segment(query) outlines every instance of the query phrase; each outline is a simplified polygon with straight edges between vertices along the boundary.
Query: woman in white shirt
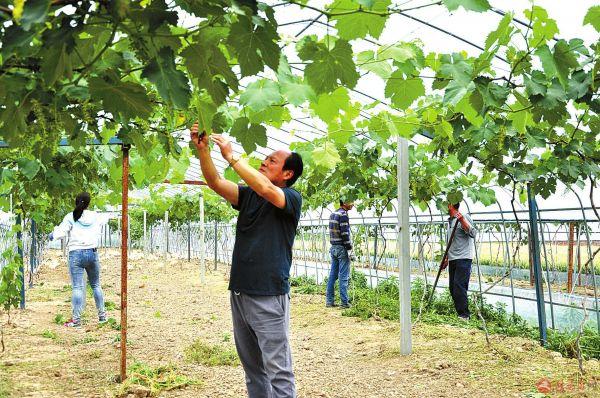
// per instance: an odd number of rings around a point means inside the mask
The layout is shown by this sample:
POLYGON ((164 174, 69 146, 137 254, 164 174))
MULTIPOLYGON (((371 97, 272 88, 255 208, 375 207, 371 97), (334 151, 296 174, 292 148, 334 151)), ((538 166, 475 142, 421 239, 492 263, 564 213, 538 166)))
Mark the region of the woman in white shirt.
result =
POLYGON ((84 272, 87 273, 87 278, 92 289, 100 323, 106 322, 106 314, 103 293, 100 282, 100 264, 97 249, 102 224, 106 221, 101 219, 96 212, 87 210, 91 199, 89 192, 82 192, 76 198, 74 211, 66 215, 60 225, 56 227, 50 235, 50 240, 68 237, 69 270, 72 286, 72 319, 63 324, 68 327, 81 327, 81 316, 85 307, 85 281, 84 272))

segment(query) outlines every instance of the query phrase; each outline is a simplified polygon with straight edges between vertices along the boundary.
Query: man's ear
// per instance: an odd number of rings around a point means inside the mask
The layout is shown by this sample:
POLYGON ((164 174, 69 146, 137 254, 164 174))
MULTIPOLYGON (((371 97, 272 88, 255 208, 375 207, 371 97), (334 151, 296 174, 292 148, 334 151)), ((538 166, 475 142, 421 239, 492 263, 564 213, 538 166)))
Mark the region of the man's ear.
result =
POLYGON ((283 173, 284 180, 286 180, 286 181, 292 178, 294 174, 294 171, 292 170, 284 170, 283 173))

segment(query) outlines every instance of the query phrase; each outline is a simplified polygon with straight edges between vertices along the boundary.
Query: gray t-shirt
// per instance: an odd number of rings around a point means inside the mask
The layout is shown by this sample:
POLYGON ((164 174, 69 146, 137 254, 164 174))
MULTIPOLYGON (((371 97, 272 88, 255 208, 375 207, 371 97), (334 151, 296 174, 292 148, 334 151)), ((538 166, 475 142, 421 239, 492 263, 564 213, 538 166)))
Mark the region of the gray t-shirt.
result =
MULTIPOLYGON (((463 227, 461 224, 457 227, 453 241, 448 252, 448 260, 450 261, 460 259, 473 259, 474 255, 474 242, 477 232, 473 222, 470 216, 465 213, 463 216, 471 226, 471 228, 468 233, 464 231, 463 227)), ((457 222, 457 218, 449 218, 447 234, 449 240, 455 223, 457 222)))

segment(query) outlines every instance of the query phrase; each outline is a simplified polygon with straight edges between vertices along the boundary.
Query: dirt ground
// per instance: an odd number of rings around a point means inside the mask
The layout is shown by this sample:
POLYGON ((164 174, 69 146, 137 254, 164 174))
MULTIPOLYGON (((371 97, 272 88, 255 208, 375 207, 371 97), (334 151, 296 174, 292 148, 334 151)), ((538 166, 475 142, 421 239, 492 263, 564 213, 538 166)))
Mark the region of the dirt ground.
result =
MULTIPOLYGON (((413 327, 413 355, 399 355, 399 327, 397 323, 373 319, 365 321, 341 315, 340 309, 325 308, 322 297, 294 294, 292 298, 291 334, 293 358, 299 397, 373 397, 538 397, 536 385, 543 377, 548 378, 553 396, 600 397, 600 363, 594 360, 585 362, 586 376, 579 378, 577 360, 565 359, 527 339, 492 336, 492 346, 487 348, 483 332, 446 326, 417 325, 413 327)), ((195 379, 200 383, 177 390, 159 392, 160 397, 245 397, 245 385, 241 366, 206 366, 185 361, 184 351, 197 339, 213 344, 233 345, 226 276, 224 271, 207 272, 205 284, 201 283, 198 263, 132 253, 129 268, 129 327, 128 362, 140 361, 151 366, 175 364, 178 374, 195 379)), ((121 388, 113 379, 119 370, 119 331, 97 325, 93 300, 87 296, 87 324, 79 329, 69 329, 53 322, 56 315, 70 316, 70 290, 65 261, 53 252, 44 265, 33 289, 28 291, 27 310, 13 312, 12 325, 4 326, 5 353, 0 354, 0 397, 113 397, 121 388)), ((120 259, 117 252, 101 252, 102 279, 106 300, 119 304, 120 278, 120 259)), ((119 319, 119 309, 109 310, 109 316, 119 319)))

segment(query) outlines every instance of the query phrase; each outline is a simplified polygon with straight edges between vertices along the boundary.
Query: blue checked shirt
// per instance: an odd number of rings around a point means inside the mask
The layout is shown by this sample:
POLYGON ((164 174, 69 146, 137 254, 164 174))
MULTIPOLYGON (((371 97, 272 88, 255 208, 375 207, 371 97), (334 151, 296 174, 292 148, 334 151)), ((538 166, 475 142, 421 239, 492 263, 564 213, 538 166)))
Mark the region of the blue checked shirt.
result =
POLYGON ((340 245, 344 246, 348 250, 352 250, 352 245, 351 241, 349 219, 346 210, 340 208, 331 214, 329 221, 329 227, 330 241, 331 245, 340 245))

